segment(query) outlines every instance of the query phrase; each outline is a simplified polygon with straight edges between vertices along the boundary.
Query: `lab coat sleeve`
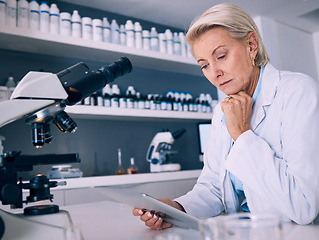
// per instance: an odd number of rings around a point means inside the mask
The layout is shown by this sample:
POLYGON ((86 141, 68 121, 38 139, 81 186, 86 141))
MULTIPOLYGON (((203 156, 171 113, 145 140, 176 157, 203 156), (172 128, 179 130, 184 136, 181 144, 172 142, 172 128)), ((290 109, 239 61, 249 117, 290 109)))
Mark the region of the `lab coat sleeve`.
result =
POLYGON ((212 127, 209 140, 207 144, 206 150, 204 156, 204 166, 200 176, 197 181, 193 189, 185 195, 178 198, 174 200, 181 204, 184 208, 187 213, 195 217, 200 218, 206 218, 219 215, 224 209, 221 199, 220 193, 219 174, 219 164, 216 160, 216 154, 214 154, 216 147, 217 147, 216 142, 215 131, 214 124, 212 124, 212 127))
POLYGON ((225 164, 226 169, 236 176, 243 183, 249 207, 252 213, 259 211, 259 203, 258 198, 267 203, 271 209, 276 209, 277 212, 299 224, 307 224, 312 222, 318 214, 319 204, 319 145, 317 141, 319 134, 319 122, 318 89, 316 84, 310 81, 302 81, 296 86, 292 87, 287 84, 284 88, 286 92, 282 98, 282 107, 281 112, 276 113, 281 115, 281 140, 282 156, 279 157, 266 140, 256 134, 251 130, 246 131, 238 138, 229 154, 225 164))

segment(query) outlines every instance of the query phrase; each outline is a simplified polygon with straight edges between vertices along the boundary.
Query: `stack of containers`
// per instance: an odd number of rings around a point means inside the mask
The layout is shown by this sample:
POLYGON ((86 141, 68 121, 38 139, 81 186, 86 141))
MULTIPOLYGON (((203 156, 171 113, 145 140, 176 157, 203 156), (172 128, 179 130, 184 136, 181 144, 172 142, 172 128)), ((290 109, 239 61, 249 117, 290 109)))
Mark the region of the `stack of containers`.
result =
POLYGON ((185 41, 185 34, 182 32, 173 32, 167 28, 164 33, 158 33, 154 26, 149 30, 143 29, 140 23, 128 20, 123 24, 118 24, 116 19, 112 19, 110 23, 106 17, 102 19, 96 19, 88 17, 81 17, 78 11, 74 10, 72 14, 65 12, 60 12, 57 4, 53 3, 50 6, 43 0, 40 5, 36 0, 7 0, 0 0, 0 25, 6 25, 12 27, 17 27, 29 29, 46 33, 59 34, 63 36, 70 36, 76 38, 81 38, 88 40, 118 44, 132 48, 155 51, 160 53, 180 56, 185 57, 192 57, 188 46, 185 41))
POLYGON ((112 86, 108 84, 104 87, 102 91, 97 92, 88 97, 79 104, 92 106, 96 106, 112 108, 147 109, 151 110, 172 111, 190 112, 211 113, 218 102, 217 100, 213 100, 210 94, 206 93, 207 94, 201 93, 198 98, 194 98, 189 92, 168 91, 166 95, 155 94, 151 94, 143 95, 139 92, 137 92, 133 86, 129 86, 125 92, 121 91, 117 84, 113 84, 112 86))

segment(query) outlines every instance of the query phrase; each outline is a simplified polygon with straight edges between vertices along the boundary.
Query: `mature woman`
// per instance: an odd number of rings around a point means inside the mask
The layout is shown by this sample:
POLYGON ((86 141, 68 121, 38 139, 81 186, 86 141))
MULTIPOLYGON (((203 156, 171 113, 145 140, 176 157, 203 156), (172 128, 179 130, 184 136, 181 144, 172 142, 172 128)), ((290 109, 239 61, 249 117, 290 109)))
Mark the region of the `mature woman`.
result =
MULTIPOLYGON (((318 88, 316 82, 306 75, 278 70, 271 65, 258 30, 253 20, 244 10, 233 4, 219 4, 209 9, 192 24, 187 34, 187 41, 206 78, 215 86, 229 96, 215 108, 212 123, 211 136, 204 157, 204 167, 195 187, 184 196, 178 198, 173 201, 169 199, 160 200, 198 218, 205 218, 218 215, 223 212, 227 214, 242 211, 257 213, 272 212, 281 216, 283 220, 290 220, 299 224, 309 224, 317 217, 319 209, 319 147, 316 140, 319 135, 319 119, 318 88)), ((139 209, 134 209, 133 214, 140 217, 145 224, 153 229, 159 230, 172 225, 149 212, 144 213, 139 209)))

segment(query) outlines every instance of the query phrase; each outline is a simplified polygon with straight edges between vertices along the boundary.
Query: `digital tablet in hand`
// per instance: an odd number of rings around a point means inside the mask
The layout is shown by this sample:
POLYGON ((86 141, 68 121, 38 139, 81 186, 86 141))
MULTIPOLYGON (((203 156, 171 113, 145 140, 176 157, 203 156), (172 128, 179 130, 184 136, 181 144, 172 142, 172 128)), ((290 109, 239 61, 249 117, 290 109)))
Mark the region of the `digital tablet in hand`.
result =
POLYGON ((190 228, 198 230, 199 228, 199 222, 200 220, 183 212, 160 201, 144 193, 140 193, 131 191, 126 189, 115 188, 107 188, 105 192, 108 197, 112 199, 128 205, 134 208, 139 208, 144 210, 153 212, 164 219, 166 221, 176 226, 183 228, 190 228))

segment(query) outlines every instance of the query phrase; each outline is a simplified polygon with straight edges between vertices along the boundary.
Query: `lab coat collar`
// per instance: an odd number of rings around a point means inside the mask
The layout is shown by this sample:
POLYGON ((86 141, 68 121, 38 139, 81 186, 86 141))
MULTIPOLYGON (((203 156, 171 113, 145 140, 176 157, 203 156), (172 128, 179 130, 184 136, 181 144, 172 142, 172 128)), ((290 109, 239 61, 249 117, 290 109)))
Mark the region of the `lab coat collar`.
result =
POLYGON ((251 128, 254 131, 265 117, 266 115, 265 108, 271 104, 275 96, 277 87, 279 80, 279 71, 273 67, 269 62, 265 67, 262 79, 261 91, 254 105, 254 106, 250 122, 251 128))

